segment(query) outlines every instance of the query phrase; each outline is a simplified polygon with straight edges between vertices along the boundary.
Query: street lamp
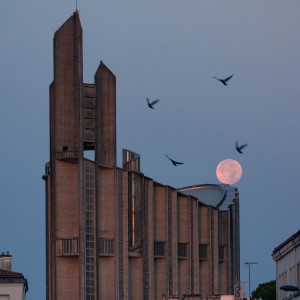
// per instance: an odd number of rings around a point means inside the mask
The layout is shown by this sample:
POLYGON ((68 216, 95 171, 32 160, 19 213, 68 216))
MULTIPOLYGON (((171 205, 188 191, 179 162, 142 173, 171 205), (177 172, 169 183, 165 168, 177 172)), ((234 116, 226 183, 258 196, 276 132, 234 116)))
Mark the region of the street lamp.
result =
POLYGON ((257 262, 245 262, 245 266, 246 264, 249 268, 249 296, 251 299, 251 272, 250 270, 252 265, 257 264, 257 262))

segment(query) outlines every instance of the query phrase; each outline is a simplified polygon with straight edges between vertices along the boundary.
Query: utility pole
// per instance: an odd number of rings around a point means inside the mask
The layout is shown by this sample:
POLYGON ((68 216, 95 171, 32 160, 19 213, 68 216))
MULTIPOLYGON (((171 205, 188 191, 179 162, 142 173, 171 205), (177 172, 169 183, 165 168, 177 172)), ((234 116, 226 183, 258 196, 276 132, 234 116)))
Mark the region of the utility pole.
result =
POLYGON ((251 299, 251 273, 250 269, 251 271, 251 266, 255 264, 257 264, 257 262, 245 262, 245 265, 247 265, 249 269, 249 296, 251 299))

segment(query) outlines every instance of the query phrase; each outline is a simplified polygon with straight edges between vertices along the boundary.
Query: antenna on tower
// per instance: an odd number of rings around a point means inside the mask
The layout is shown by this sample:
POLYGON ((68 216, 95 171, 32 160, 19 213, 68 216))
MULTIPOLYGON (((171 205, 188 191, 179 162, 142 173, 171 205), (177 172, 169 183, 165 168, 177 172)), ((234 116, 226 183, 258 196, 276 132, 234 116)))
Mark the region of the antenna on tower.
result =
POLYGON ((78 11, 77 8, 77 0, 76 1, 76 13, 78 11))

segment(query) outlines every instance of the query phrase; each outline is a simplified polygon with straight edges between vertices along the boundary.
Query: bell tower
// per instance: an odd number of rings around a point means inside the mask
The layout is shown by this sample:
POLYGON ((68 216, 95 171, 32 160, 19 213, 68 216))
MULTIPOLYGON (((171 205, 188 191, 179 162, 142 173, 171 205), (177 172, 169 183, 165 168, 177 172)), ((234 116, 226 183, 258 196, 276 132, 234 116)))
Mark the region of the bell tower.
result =
MULTIPOLYGON (((57 299, 62 300, 97 299, 97 232, 98 186, 102 175, 98 167, 102 165, 114 169, 116 165, 116 80, 114 75, 101 60, 95 75, 95 83, 83 83, 82 30, 77 10, 55 33, 53 42, 54 58, 54 79, 50 86, 50 163, 46 164, 46 173, 43 177, 46 183, 46 236, 47 300, 57 299), (95 151, 94 159, 85 159, 85 151, 95 151)), ((111 187, 116 184, 112 180, 111 187)))

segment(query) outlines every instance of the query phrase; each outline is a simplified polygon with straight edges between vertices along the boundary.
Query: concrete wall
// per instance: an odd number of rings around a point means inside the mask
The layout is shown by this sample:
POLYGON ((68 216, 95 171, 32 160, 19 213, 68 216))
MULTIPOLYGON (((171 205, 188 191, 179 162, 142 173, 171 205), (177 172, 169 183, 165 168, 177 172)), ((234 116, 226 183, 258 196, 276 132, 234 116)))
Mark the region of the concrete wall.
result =
POLYGON ((24 300, 25 298, 24 287, 23 283, 0 283, 0 300, 24 300))
POLYGON ((281 245, 283 246, 278 246, 273 253, 273 258, 276 263, 276 296, 277 300, 280 300, 288 298, 300 298, 300 293, 290 292, 284 291, 280 289, 281 286, 286 285, 291 285, 296 287, 300 287, 300 230, 293 236, 292 236, 281 245))

